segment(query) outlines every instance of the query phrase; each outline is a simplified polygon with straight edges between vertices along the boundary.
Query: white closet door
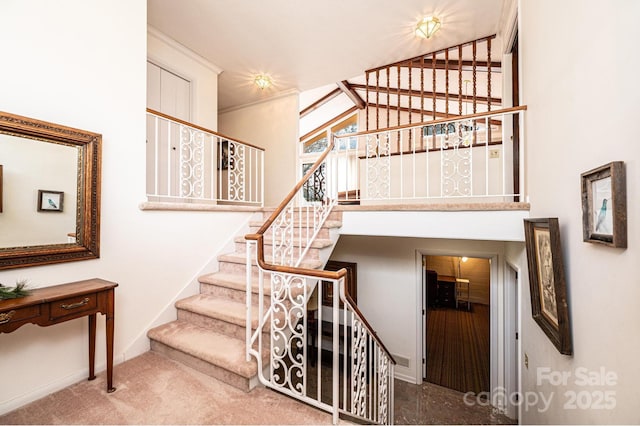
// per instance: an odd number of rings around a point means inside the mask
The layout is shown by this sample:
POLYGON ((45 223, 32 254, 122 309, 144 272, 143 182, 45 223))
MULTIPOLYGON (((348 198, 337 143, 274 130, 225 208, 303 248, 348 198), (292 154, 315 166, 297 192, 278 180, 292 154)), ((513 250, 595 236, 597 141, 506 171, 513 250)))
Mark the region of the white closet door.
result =
POLYGON ((150 62, 147 62, 147 107, 164 113, 186 121, 191 121, 191 82, 150 62))
MULTIPOLYGON (((168 122, 161 119, 157 128, 150 118, 147 124, 147 193, 168 196, 179 197, 180 149, 180 131, 178 126, 167 126, 168 122)), ((191 121, 191 89, 189 81, 148 61, 147 64, 147 107, 185 121, 191 121)))

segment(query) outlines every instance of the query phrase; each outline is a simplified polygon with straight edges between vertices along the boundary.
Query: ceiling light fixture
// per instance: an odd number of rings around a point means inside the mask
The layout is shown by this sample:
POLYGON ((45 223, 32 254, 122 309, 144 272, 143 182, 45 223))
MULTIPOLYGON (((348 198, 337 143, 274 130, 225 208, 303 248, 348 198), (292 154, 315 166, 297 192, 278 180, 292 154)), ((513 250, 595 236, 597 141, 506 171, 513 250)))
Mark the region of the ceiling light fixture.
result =
POLYGON ((263 90, 269 88, 272 84, 271 78, 268 75, 264 74, 260 74, 255 77, 254 82, 259 89, 263 90))
POLYGON ((420 20, 417 25, 415 31, 416 36, 427 39, 431 38, 439 29, 441 26, 440 20, 434 16, 428 16, 420 20))

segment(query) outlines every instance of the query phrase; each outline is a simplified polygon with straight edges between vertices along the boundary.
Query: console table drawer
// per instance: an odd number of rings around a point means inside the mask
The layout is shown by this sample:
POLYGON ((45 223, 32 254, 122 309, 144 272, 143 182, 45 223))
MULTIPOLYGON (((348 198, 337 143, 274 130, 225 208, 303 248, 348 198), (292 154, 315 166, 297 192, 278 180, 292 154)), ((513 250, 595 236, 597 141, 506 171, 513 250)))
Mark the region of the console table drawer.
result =
POLYGON ((39 316, 41 312, 39 305, 15 309, 14 309, 0 313, 0 325, 13 323, 19 321, 28 320, 39 316))
POLYGON ((97 306, 97 296, 95 293, 86 295, 73 297, 53 302, 50 305, 50 315, 52 320, 53 320, 70 315, 74 315, 95 310, 97 306))

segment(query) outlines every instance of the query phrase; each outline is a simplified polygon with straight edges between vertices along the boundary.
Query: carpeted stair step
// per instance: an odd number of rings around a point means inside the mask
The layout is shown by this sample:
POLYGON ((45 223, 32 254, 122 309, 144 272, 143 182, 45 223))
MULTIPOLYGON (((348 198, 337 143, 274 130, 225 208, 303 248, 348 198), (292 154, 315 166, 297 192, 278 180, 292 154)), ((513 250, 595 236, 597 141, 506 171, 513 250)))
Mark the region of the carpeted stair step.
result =
MULTIPOLYGON (((232 274, 220 272, 208 274, 199 277, 200 287, 200 293, 209 294, 219 298, 237 301, 237 302, 246 303, 246 273, 240 273, 232 274)), ((264 278, 264 303, 268 305, 271 292, 270 274, 265 273, 264 278)), ((259 280, 257 275, 253 275, 251 280, 252 288, 252 303, 257 306, 258 300, 258 288, 259 280)))
MULTIPOLYGON (((178 320, 187 321, 191 322, 201 327, 207 328, 213 331, 239 339, 245 339, 246 311, 246 307, 245 303, 235 301, 227 299, 222 299, 215 296, 204 294, 200 294, 178 301, 175 306, 178 310, 178 320)), ((258 324, 257 305, 252 310, 252 329, 256 329, 258 324)))
MULTIPOLYGON (((334 220, 328 219, 323 223, 322 228, 339 228, 343 225, 341 220, 334 220)), ((307 220, 302 220, 294 219, 293 226, 295 228, 301 228, 305 229, 307 226, 307 220)), ((258 230, 262 226, 264 222, 257 220, 253 220, 249 222, 249 226, 258 230)), ((314 223, 312 218, 308 223, 312 227, 314 223)), ((269 230, 266 232, 269 233, 269 230)))
MULTIPOLYGON (((320 259, 320 248, 310 247, 305 255, 305 259, 320 259)), ((246 255, 246 244, 243 242, 240 243, 236 242, 235 245, 235 253, 246 255)), ((274 248, 273 245, 265 243, 264 248, 264 253, 266 258, 273 256, 273 252, 274 248)), ((304 247, 301 247, 301 244, 293 242, 292 247, 293 251, 296 256, 299 256, 304 247)), ((252 245, 251 250, 252 254, 256 252, 256 246, 252 245)))
MULTIPOLYGON (((318 231, 316 238, 326 239, 330 239, 330 237, 332 230, 342 227, 342 222, 335 220, 326 220, 323 225, 318 231)), ((305 226, 300 227, 296 222, 293 227, 293 234, 294 238, 309 236, 312 234, 311 228, 308 228, 305 226)), ((251 234, 257 232, 262 225, 262 222, 258 221, 252 221, 249 223, 250 229, 248 233, 251 234)), ((267 230, 265 237, 270 234, 271 234, 271 230, 267 230)))
MULTIPOLYGON (((242 274, 246 267, 246 254, 232 253, 218 256, 220 271, 227 274, 242 274)), ((301 268, 316 269, 322 267, 323 265, 321 261, 317 259, 305 259, 300 265, 301 268)), ((257 276, 257 264, 255 258, 253 258, 251 263, 253 267, 253 273, 257 276)), ((265 256, 265 261, 268 263, 272 263, 272 258, 265 256)))
POLYGON ((257 383, 257 362, 253 359, 247 362, 245 356, 245 341, 222 334, 189 322, 177 320, 149 330, 148 336, 151 340, 151 349, 228 384, 245 391, 252 389, 257 383))
MULTIPOLYGON (((333 243, 330 239, 322 238, 317 238, 311 242, 311 248, 321 249, 323 248, 330 247, 333 243)), ((234 240, 236 244, 236 252, 246 253, 246 244, 247 240, 242 236, 237 236, 234 240)), ((273 246, 273 239, 271 234, 269 232, 269 235, 265 234, 264 241, 265 246, 273 246)), ((299 247, 300 245, 299 239, 293 242, 293 247, 299 247)))
MULTIPOLYGON (((327 220, 336 220, 338 221, 342 220, 342 211, 332 209, 327 218, 327 220)), ((275 210, 275 208, 265 208, 264 207, 262 217, 263 215, 263 221, 267 220, 275 210)))

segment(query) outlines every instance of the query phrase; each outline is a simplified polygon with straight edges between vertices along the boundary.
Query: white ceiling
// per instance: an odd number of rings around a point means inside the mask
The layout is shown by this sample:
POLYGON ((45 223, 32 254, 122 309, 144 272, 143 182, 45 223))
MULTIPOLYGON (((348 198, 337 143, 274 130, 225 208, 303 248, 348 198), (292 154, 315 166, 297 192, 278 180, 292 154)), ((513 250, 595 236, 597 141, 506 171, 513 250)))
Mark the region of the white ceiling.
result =
POLYGON ((362 74, 365 70, 493 34, 497 32, 503 0, 297 0, 147 0, 149 24, 223 69, 220 75, 218 106, 220 110, 246 104, 293 89, 304 91, 362 74), (413 35, 413 30, 420 17, 434 13, 443 22, 440 31, 430 40, 419 39, 413 35), (252 84, 253 75, 262 72, 267 73, 273 78, 274 86, 264 91, 258 89, 252 84))

